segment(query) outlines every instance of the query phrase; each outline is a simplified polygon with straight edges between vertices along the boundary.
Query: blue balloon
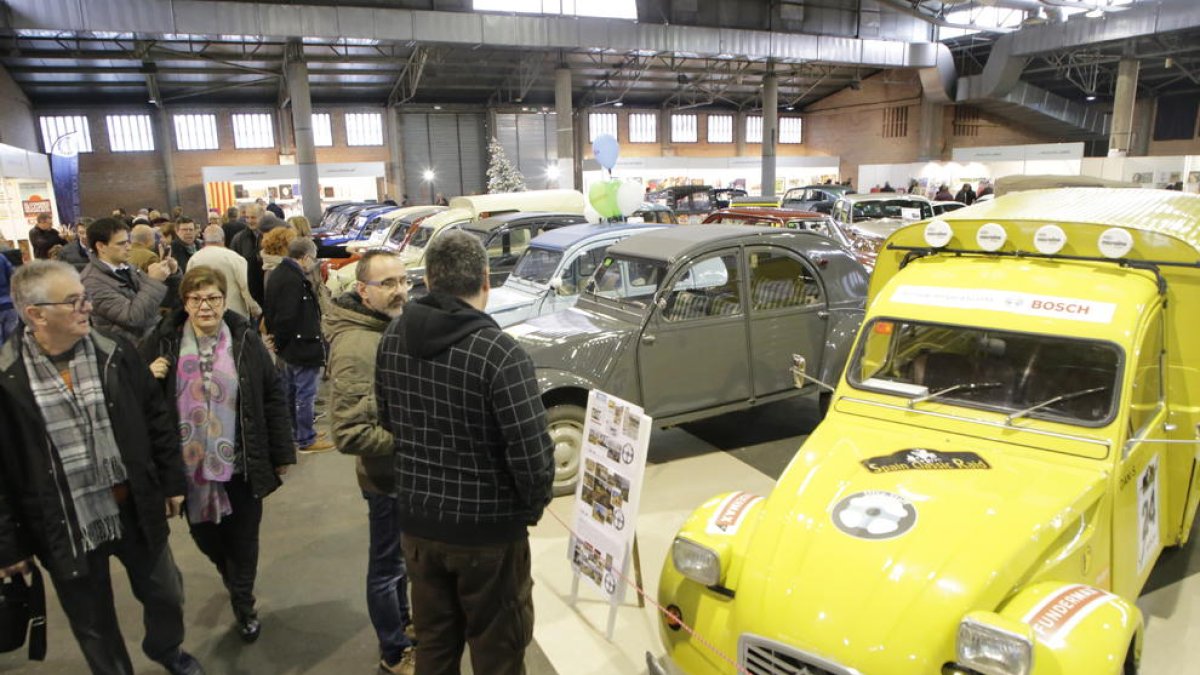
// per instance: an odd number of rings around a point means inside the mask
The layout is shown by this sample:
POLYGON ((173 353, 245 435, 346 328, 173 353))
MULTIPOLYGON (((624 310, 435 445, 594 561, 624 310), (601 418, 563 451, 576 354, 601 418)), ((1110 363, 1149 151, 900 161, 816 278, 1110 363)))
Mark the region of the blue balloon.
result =
POLYGON ((619 152, 619 145, 617 139, 608 133, 597 137, 593 143, 593 153, 596 160, 602 167, 611 171, 615 166, 619 152))

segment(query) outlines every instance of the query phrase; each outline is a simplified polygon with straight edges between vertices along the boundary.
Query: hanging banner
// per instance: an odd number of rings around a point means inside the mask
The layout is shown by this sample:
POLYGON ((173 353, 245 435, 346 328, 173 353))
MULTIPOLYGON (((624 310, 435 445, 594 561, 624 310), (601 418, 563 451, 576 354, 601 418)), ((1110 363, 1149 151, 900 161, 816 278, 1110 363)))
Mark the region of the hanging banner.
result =
POLYGON ((77 222, 81 214, 78 155, 69 137, 61 137, 55 145, 50 158, 52 180, 59 219, 60 223, 69 225, 77 222))
POLYGON ((623 400, 593 389, 589 396, 580 461, 580 478, 576 490, 574 530, 577 536, 571 541, 570 560, 577 574, 588 579, 610 602, 617 603, 623 599, 626 584, 619 580, 628 573, 652 424, 652 419, 644 414, 643 409, 623 400))

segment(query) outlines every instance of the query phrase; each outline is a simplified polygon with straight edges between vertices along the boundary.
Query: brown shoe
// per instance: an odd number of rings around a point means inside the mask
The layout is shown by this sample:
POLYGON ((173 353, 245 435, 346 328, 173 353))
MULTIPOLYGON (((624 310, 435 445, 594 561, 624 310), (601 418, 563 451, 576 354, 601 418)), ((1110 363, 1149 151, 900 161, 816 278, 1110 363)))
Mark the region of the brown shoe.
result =
POLYGON ((382 659, 379 664, 379 675, 415 675, 415 648, 409 648, 403 654, 399 662, 395 664, 390 665, 382 659))
POLYGON ((330 441, 319 438, 309 445, 298 448, 298 452, 304 454, 314 454, 327 452, 332 450, 336 447, 330 441))

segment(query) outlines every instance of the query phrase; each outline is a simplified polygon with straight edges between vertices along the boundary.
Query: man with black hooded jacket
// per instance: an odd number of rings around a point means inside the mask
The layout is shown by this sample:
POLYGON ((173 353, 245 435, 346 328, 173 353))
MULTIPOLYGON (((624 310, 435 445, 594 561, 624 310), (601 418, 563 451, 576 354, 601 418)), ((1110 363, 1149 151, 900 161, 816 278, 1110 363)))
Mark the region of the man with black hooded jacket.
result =
POLYGON ((430 294, 409 304, 384 334, 378 350, 375 386, 380 423, 395 437, 398 505, 418 638, 417 675, 458 674, 464 643, 469 643, 474 672, 504 675, 524 673, 524 650, 532 639, 533 625, 528 527, 537 523, 550 500, 554 466, 552 446, 530 356, 483 311, 489 291, 487 255, 479 240, 458 230, 440 235, 426 251, 426 276, 430 294))

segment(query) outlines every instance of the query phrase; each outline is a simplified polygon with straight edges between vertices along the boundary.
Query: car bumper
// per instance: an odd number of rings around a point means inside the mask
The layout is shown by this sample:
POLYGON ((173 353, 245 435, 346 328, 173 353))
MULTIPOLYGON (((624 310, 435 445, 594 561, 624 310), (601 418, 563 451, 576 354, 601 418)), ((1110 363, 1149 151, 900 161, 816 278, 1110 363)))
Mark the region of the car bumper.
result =
POLYGON ((685 673, 681 670, 667 657, 656 657, 648 651, 645 656, 649 675, 685 675, 685 673))

